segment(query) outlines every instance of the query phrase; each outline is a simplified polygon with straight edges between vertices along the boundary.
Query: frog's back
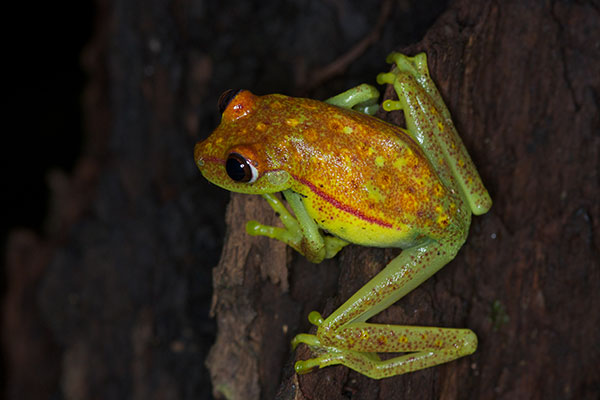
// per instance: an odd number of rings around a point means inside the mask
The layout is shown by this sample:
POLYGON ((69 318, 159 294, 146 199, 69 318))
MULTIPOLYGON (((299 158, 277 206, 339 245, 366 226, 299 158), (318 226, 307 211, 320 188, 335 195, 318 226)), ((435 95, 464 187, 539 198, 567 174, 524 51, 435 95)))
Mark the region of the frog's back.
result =
POLYGON ((349 241, 363 245, 387 247, 391 246, 406 247, 422 236, 438 236, 451 224, 459 206, 439 179, 432 165, 414 140, 401 128, 361 113, 323 104, 306 99, 306 103, 295 103, 299 108, 288 118, 306 125, 297 133, 302 137, 291 137, 286 140, 292 148, 287 150, 299 160, 292 174, 297 184, 291 188, 302 194, 309 213, 323 229, 349 241), (315 110, 308 114, 301 109, 306 106, 306 110, 315 110))

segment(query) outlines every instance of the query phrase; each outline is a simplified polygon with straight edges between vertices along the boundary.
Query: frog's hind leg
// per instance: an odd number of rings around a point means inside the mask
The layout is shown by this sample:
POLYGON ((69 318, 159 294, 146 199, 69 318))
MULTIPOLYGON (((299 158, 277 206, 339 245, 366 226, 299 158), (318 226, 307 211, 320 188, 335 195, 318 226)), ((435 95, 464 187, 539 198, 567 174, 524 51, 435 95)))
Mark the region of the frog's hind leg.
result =
POLYGON ((473 352, 476 348, 477 342, 475 334, 467 329, 457 329, 430 327, 415 327, 386 324, 376 324, 365 322, 370 318, 390 306, 423 282, 454 258, 466 238, 466 230, 456 230, 442 242, 431 240, 404 250, 382 270, 329 316, 325 320, 316 312, 309 313, 309 321, 318 326, 317 335, 299 334, 293 341, 294 348, 298 343, 306 343, 316 354, 316 358, 296 362, 296 372, 307 372, 313 368, 336 364, 343 364, 373 378, 381 378, 404 373, 450 361, 473 352), (387 360, 380 360, 376 353, 406 353, 410 353, 387 360))
POLYGON ((467 200, 473 213, 479 215, 488 211, 491 206, 491 199, 481 180, 475 166, 455 128, 444 102, 428 72, 426 56, 422 53, 414 57, 408 57, 399 53, 391 53, 386 61, 395 63, 396 69, 391 72, 379 74, 377 80, 379 84, 392 84, 398 96, 398 101, 386 100, 382 106, 386 111, 403 110, 405 117, 408 131, 430 157, 430 161, 435 165, 441 179, 450 187, 459 187, 467 200), (438 124, 432 124, 432 119, 438 117, 438 124))
POLYGON ((385 341, 396 342, 387 344, 392 346, 396 352, 405 354, 383 360, 377 355, 378 348, 364 348, 368 351, 349 350, 323 346, 315 347, 321 354, 314 358, 296 363, 295 368, 298 373, 304 373, 309 372, 316 368, 341 364, 374 379, 379 379, 416 371, 448 362, 473 353, 477 346, 477 337, 471 330, 446 328, 405 326, 397 326, 370 324, 355 324, 351 329, 355 332, 343 332, 359 336, 380 335, 378 347, 382 346, 381 342, 385 341))
MULTIPOLYGON (((403 73, 410 75, 415 78, 418 84, 425 90, 427 94, 435 103, 436 108, 440 111, 444 119, 452 123, 451 116, 446 106, 444 101, 429 74, 427 62, 427 58, 425 53, 420 53, 412 57, 407 56, 397 52, 392 52, 386 59, 386 63, 394 63, 397 69, 396 74, 403 73)), ((394 82, 386 82, 392 84, 394 82)))

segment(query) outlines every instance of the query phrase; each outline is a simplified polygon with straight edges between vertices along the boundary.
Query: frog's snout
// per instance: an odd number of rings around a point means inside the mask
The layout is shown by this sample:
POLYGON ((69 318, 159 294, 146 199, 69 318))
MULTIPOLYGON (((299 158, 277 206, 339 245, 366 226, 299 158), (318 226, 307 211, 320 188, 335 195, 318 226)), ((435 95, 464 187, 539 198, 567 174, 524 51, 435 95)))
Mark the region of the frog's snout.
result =
POLYGON ((199 141, 195 146, 194 149, 194 159, 198 168, 201 170, 205 164, 202 150, 203 146, 202 145, 203 141, 199 141))

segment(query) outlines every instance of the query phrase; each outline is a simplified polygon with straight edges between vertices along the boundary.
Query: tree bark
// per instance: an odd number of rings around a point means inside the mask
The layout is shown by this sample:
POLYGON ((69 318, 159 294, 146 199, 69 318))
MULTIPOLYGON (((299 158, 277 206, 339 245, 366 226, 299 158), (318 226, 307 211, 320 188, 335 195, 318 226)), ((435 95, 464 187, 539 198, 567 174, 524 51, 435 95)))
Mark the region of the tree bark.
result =
MULTIPOLYGON (((220 332, 208 362, 217 393, 222 386, 235 397, 270 398, 277 375, 282 377, 277 398, 292 399, 459 398, 595 398, 598 394, 598 312, 583 312, 597 309, 600 301, 597 227, 599 206, 598 168, 599 152, 598 100, 600 55, 598 46, 587 44, 587 38, 600 37, 598 8, 589 4, 455 2, 435 23, 420 43, 400 50, 409 54, 426 51, 431 72, 453 115, 456 124, 495 202, 490 213, 474 218, 469 239, 455 260, 422 286, 374 319, 378 322, 472 328, 479 336, 479 349, 474 355, 434 368, 375 382, 342 366, 330 367, 300 377, 292 372, 292 362, 312 356, 305 346, 289 356, 287 345, 294 335, 311 329, 305 317, 312 308, 329 314, 396 255, 397 251, 348 247, 336 258, 315 267, 294 253, 287 260, 287 268, 282 268, 281 244, 261 238, 244 237, 244 218, 271 222, 273 211, 246 196, 234 195, 228 210, 228 236, 220 264, 215 271, 214 309, 220 332)), ((401 117, 394 115, 388 117, 402 123, 401 117)))
MULTIPOLYGON (((408 7, 404 2, 309 2, 305 9, 293 2, 270 2, 166 1, 147 2, 98 0, 98 29, 83 58, 91 80, 85 95, 87 146, 73 175, 52 173, 53 204, 43 236, 21 231, 11 234, 6 249, 6 289, 2 313, 3 349, 6 361, 8 398, 99 398, 364 399, 417 398, 596 399, 599 392, 600 292, 599 231, 600 89, 600 7, 597 2, 484 1, 420 2, 408 7), (388 68, 383 62, 386 52, 427 53, 430 71, 493 200, 491 212, 473 219, 470 235, 457 257, 428 281, 375 318, 377 322, 471 328, 479 335, 479 346, 476 354, 433 368, 375 382, 344 367, 330 367, 302 376, 293 374, 293 362, 311 357, 304 345, 292 354, 289 342, 294 335, 311 330, 306 317, 312 309, 328 315, 398 254, 399 249, 376 249, 348 246, 335 258, 315 266, 277 241, 245 235, 244 224, 251 218, 270 225, 278 220, 260 197, 232 194, 223 226, 222 212, 227 192, 208 186, 191 160, 193 145, 219 123, 215 104, 220 92, 231 87, 245 87, 259 94, 275 92, 324 99, 361 82, 374 83, 375 74, 388 68), (225 241, 220 261, 210 277, 223 236, 225 241), (210 296, 218 333, 208 317, 210 296)), ((402 125, 401 112, 384 116, 402 125)))

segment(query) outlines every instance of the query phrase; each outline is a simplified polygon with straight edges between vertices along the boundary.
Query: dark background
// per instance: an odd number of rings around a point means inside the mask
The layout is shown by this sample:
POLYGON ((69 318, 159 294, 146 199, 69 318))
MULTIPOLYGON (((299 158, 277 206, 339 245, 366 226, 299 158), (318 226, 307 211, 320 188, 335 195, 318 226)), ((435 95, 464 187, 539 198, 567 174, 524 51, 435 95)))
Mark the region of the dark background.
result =
MULTIPOLYGON (((7 123, 2 150, 1 171, 5 194, 2 199, 2 219, 0 236, 2 243, 2 269, 0 273, 0 291, 4 300, 7 289, 7 236, 18 231, 25 231, 40 235, 45 235, 50 196, 48 183, 52 173, 71 174, 81 153, 84 136, 84 114, 82 98, 87 79, 81 60, 83 48, 91 39, 96 19, 94 1, 79 1, 72 4, 54 4, 42 2, 34 6, 18 2, 5 5, 5 15, 19 23, 3 29, 6 38, 5 57, 8 74, 5 89, 5 115, 7 123)), ((0 384, 4 393, 7 389, 8 381, 5 341, 3 345, 0 384)), ((6 329, 6 311, 2 320, 6 329)), ((23 301, 31 302, 35 300, 30 298, 23 301)), ((3 336, 7 335, 7 330, 3 329, 3 336)))
POLYGON ((47 174, 54 169, 59 169, 67 173, 71 172, 80 153, 84 135, 81 99, 86 81, 86 74, 81 63, 81 54, 85 45, 90 41, 95 19, 93 1, 81 1, 66 5, 42 3, 35 6, 35 13, 22 3, 7 5, 6 15, 22 19, 18 30, 9 33, 6 51, 8 71, 7 88, 5 93, 8 128, 5 135, 2 158, 2 179, 11 194, 3 197, 2 218, 2 237, 4 242, 8 230, 17 227, 25 227, 40 232, 47 212, 48 195, 47 174))

